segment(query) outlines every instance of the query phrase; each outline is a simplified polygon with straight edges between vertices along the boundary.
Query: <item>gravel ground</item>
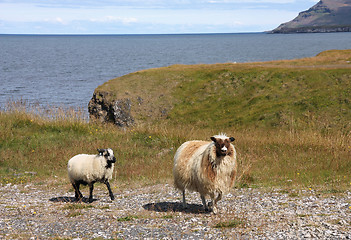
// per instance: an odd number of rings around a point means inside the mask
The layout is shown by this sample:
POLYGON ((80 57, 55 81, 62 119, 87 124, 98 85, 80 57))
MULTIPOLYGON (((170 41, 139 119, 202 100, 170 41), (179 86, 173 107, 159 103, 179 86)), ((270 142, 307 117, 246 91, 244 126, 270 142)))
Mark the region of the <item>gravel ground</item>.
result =
MULTIPOLYGON (((8 184, 0 187, 0 239, 7 239, 165 239, 317 239, 351 239, 351 192, 337 193, 323 193, 312 190, 250 189, 234 189, 220 201, 218 205, 220 213, 216 215, 202 210, 201 199, 197 193, 187 193, 188 209, 183 209, 180 202, 181 194, 170 185, 166 184, 120 190, 114 187, 115 201, 110 201, 104 185, 96 184, 93 203, 74 203, 73 191, 67 191, 68 187, 52 187, 48 189, 42 185, 18 185, 8 184)), ((88 195, 88 188, 82 188, 84 196, 88 195)))

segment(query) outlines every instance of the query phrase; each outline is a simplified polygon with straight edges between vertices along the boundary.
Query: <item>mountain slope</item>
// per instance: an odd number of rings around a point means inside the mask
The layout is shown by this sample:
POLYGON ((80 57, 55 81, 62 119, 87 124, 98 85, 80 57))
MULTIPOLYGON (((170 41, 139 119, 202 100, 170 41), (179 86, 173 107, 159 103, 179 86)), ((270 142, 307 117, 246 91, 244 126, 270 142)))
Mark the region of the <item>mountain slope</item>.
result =
POLYGON ((351 31, 351 0, 321 0, 315 5, 306 11, 301 12, 296 18, 289 22, 281 24, 280 26, 270 32, 275 33, 289 33, 312 32, 347 32, 351 31))

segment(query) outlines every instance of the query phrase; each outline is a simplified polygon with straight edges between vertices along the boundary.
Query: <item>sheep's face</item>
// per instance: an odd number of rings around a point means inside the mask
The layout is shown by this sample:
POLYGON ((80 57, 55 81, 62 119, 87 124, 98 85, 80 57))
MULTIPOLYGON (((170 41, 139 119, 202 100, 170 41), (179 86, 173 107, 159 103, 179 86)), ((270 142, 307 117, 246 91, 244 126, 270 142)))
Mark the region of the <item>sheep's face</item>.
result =
POLYGON ((233 150, 231 148, 230 143, 234 141, 235 139, 232 137, 227 137, 224 135, 218 135, 211 137, 211 139, 215 144, 216 150, 216 155, 219 156, 224 156, 229 155, 231 154, 233 150))
POLYGON ((108 162, 115 163, 116 161, 116 157, 115 159, 114 153, 112 149, 108 148, 109 149, 98 149, 99 154, 100 156, 104 156, 107 160, 108 162))

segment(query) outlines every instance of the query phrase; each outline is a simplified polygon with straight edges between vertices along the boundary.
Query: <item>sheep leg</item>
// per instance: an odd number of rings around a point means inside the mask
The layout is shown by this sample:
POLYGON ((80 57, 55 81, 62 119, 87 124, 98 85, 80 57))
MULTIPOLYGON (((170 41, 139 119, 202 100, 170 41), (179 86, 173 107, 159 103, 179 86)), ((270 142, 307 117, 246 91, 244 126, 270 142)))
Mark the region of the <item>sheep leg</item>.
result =
POLYGON ((113 199, 114 201, 114 196, 110 187, 110 185, 107 179, 105 182, 104 182, 107 187, 108 191, 109 191, 109 195, 112 201, 113 199))
POLYGON ((89 184, 89 197, 88 201, 89 203, 93 202, 93 196, 94 182, 90 183, 89 184))
POLYGON ((217 202, 221 200, 222 198, 222 194, 223 193, 219 192, 218 193, 217 199, 216 197, 213 201, 213 213, 216 214, 218 213, 217 202))
POLYGON ((214 211, 215 206, 213 205, 215 204, 214 201, 215 197, 215 193, 210 193, 210 196, 211 200, 208 204, 208 206, 209 210, 214 211))
POLYGON ((204 210, 207 211, 209 210, 206 202, 205 196, 201 195, 201 199, 203 204, 204 210))
POLYGON ((83 197, 83 196, 79 189, 80 185, 80 183, 78 182, 73 182, 72 185, 75 191, 75 197, 76 201, 80 201, 83 197))
POLYGON ((215 200, 215 204, 218 204, 216 203, 222 199, 222 194, 223 193, 219 192, 217 198, 215 200))
POLYGON ((183 195, 183 208, 187 208, 187 206, 185 196, 185 189, 182 191, 183 195))

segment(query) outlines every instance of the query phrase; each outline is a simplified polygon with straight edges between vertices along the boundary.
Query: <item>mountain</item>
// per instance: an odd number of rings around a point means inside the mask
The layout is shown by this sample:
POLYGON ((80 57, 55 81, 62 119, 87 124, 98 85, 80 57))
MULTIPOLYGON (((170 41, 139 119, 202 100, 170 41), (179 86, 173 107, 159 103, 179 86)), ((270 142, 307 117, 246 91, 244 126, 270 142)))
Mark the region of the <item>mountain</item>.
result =
POLYGON ((270 32, 273 33, 294 33, 327 32, 351 32, 351 0, 321 0, 316 4, 312 7, 306 11, 300 12, 298 16, 291 21, 282 24, 278 27, 270 32))

